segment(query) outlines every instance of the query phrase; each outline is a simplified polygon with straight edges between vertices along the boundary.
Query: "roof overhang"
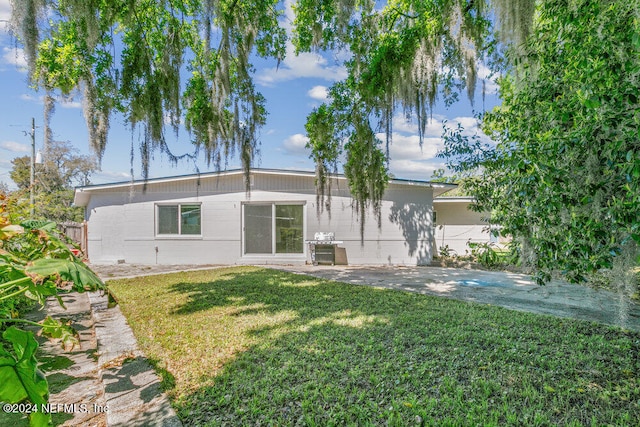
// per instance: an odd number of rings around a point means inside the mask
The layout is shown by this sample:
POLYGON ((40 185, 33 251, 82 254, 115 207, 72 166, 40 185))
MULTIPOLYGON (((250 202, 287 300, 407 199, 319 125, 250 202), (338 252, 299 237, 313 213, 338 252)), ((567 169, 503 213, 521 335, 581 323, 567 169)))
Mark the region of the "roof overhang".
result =
POLYGON ((435 197, 433 201, 434 204, 445 203, 450 203, 465 204, 476 203, 476 199, 474 197, 468 196, 457 196, 449 197, 443 196, 445 197, 435 197))
MULTIPOLYGON (((86 206, 89 202, 92 193, 99 191, 119 190, 126 188, 128 189, 170 182, 191 181, 201 180, 216 177, 223 177, 244 174, 244 170, 239 169, 234 170, 175 176, 127 181, 111 183, 90 185, 76 188, 74 196, 74 204, 77 206, 86 206)), ((456 188, 457 184, 437 183, 428 181, 401 179, 394 178, 389 181, 389 184, 405 186, 416 186, 432 188, 434 197, 456 188)), ((251 170, 250 174, 315 177, 315 172, 309 171, 284 170, 278 169, 266 169, 256 168, 251 170)), ((331 177, 335 179, 346 180, 345 176, 341 174, 332 174, 331 177)))

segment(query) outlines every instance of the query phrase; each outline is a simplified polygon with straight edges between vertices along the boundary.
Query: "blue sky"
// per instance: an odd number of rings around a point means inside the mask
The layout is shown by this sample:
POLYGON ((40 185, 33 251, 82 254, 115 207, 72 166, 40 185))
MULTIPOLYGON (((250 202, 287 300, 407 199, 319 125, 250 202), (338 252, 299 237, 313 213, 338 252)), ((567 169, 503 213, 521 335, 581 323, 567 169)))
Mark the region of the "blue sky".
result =
MULTIPOLYGON (((304 126, 307 115, 324 101, 327 87, 346 76, 346 72, 340 61, 340 55, 307 53, 295 56, 291 47, 286 58, 277 68, 275 61, 256 61, 255 80, 259 91, 265 96, 269 113, 266 125, 260 133, 261 155, 255 166, 266 168, 312 170, 314 166, 305 147, 306 139, 304 126)), ((43 147, 43 95, 29 88, 23 52, 8 33, 5 21, 10 17, 9 0, 0 0, 0 132, 0 181, 14 188, 9 175, 12 158, 30 154, 30 136, 24 132, 30 131, 32 116, 36 122, 36 150, 43 147)), ((437 106, 422 148, 418 144, 416 123, 406 122, 401 111, 394 119, 393 143, 390 149, 390 170, 398 178, 429 180, 434 170, 443 167, 443 160, 434 157, 442 146, 441 135, 443 119, 451 123, 459 122, 473 133, 476 127, 473 111, 465 95, 461 95, 461 101, 447 109, 441 105, 437 106)), ((100 171, 92 175, 92 182, 97 184, 131 179, 130 149, 133 137, 134 147, 133 178, 141 179, 140 162, 136 132, 132 133, 122 117, 114 116, 111 120, 110 134, 100 171)), ((72 100, 58 102, 51 123, 54 140, 69 141, 81 154, 91 154, 88 144, 88 136, 82 111, 82 98, 76 93, 72 100)), ((212 171, 204 160, 186 161, 174 166, 161 153, 156 153, 151 163, 150 178, 212 171)), ((177 136, 168 128, 166 138, 174 154, 193 152, 189 134, 183 130, 177 136)), ((499 103, 494 84, 489 83, 484 107, 488 109, 499 103)), ((226 168, 232 169, 240 166, 238 158, 231 158, 226 168)), ((481 98, 479 93, 476 99, 476 108, 482 108, 481 98)), ((479 76, 487 75, 481 68, 479 76)))

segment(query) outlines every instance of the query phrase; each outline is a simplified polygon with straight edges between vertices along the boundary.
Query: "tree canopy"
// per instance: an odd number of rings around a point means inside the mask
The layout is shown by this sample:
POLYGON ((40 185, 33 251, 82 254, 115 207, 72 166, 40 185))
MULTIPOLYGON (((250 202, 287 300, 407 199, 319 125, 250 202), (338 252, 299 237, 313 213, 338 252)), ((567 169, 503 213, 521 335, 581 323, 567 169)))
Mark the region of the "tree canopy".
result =
POLYGON ((637 257, 640 240, 640 106, 638 90, 640 75, 640 3, 620 0, 545 0, 539 4, 531 36, 521 48, 522 58, 500 81, 502 104, 483 117, 484 130, 498 143, 494 149, 475 142, 449 139, 448 153, 456 156, 454 163, 463 168, 481 168, 484 177, 474 181, 474 191, 482 208, 495 211, 495 220, 504 226, 504 231, 522 239, 540 281, 549 280, 552 271, 562 271, 571 281, 580 281, 594 272, 608 270, 621 273, 614 280, 620 284, 629 283, 630 267, 639 262, 637 257))
POLYGON ((526 32, 535 0, 430 0, 389 0, 382 8, 373 0, 270 0, 257 2, 250 0, 116 0, 107 2, 92 0, 13 0, 13 29, 24 46, 33 83, 50 92, 68 93, 81 89, 91 145, 99 157, 104 153, 112 112, 122 112, 133 127, 141 126, 143 136, 140 141, 143 174, 146 179, 151 154, 158 149, 177 161, 164 140, 166 120, 177 130, 182 122, 191 135, 195 156, 202 150, 208 162, 219 168, 222 160, 237 153, 247 174, 256 155, 260 128, 266 121, 265 101, 254 85, 251 59, 257 56, 283 60, 288 40, 295 45, 297 52, 328 49, 347 49, 351 58, 347 62, 348 77, 331 88, 329 105, 313 112, 307 124, 311 147, 318 166, 319 193, 323 193, 326 173, 336 171, 337 156, 346 155, 345 174, 362 213, 366 205, 378 206, 388 178, 387 166, 393 114, 400 107, 407 115, 416 114, 422 134, 438 92, 443 93, 446 100, 454 99, 464 87, 472 98, 475 89, 478 61, 497 53, 491 18, 495 10, 504 24, 504 34, 526 32), (290 3, 295 15, 293 23, 286 22, 283 11, 290 3), (379 129, 388 135, 385 148, 374 136, 379 129), (334 126, 315 125, 329 120, 334 126))
POLYGON ((122 112, 132 127, 140 125, 144 136, 140 142, 143 174, 146 179, 150 155, 158 149, 176 161, 165 141, 165 120, 176 129, 181 121, 192 134, 196 150, 203 149, 208 161, 217 163, 237 150, 248 169, 256 147, 258 130, 265 120, 264 98, 256 91, 252 78, 253 68, 249 60, 251 54, 280 58, 284 55, 286 35, 278 20, 283 12, 277 0, 255 2, 234 0, 224 1, 141 0, 131 1, 40 0, 14 1, 12 19, 14 32, 23 43, 33 84, 51 92, 58 91, 66 96, 76 89, 81 89, 91 146, 100 158, 105 150, 111 115, 117 111, 122 112))
MULTIPOLYGON (((34 197, 34 219, 48 220, 57 222, 72 221, 81 222, 84 218, 84 213, 81 207, 72 206, 74 194, 74 186, 90 184, 90 176, 98 169, 95 159, 90 156, 77 154, 77 150, 67 141, 52 141, 44 155, 44 164, 35 164, 35 180, 33 185, 34 197)), ((30 174, 31 160, 30 156, 22 156, 12 160, 13 165, 10 176, 18 188, 18 193, 26 193, 31 189, 30 174)), ((16 217, 22 220, 28 219, 30 209, 27 197, 19 198, 17 204, 13 210, 16 217)))

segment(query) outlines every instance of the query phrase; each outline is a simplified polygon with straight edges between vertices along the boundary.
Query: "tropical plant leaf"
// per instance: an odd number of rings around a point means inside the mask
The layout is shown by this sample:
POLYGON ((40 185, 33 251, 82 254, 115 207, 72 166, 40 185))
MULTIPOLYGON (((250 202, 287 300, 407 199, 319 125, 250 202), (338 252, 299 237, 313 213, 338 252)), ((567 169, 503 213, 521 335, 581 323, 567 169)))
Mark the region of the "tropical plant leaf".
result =
POLYGON ((62 307, 66 309, 61 298, 58 294, 58 290, 55 282, 50 280, 45 281, 42 283, 34 283, 32 279, 31 281, 27 283, 27 289, 24 294, 27 297, 38 302, 40 305, 44 306, 48 297, 53 296, 57 299, 62 307))
POLYGON ((55 222, 43 220, 25 220, 20 225, 26 229, 33 230, 35 229, 44 231, 49 232, 56 230, 57 225, 55 222))
MULTIPOLYGON (((44 375, 37 367, 37 361, 34 354, 39 346, 32 333, 11 326, 3 333, 2 337, 13 345, 14 355, 0 346, 0 401, 11 403, 20 403, 26 399, 40 407, 48 402, 48 384, 44 375)), ((50 414, 37 411, 29 414, 30 426, 35 427, 42 427, 50 425, 50 414)))
POLYGON ((101 279, 92 271, 81 262, 59 259, 37 259, 30 263, 25 270, 30 276, 45 279, 51 277, 56 277, 65 282, 72 282, 74 290, 80 292, 87 290, 103 289, 105 286, 101 279))
POLYGON ((51 418, 51 414, 41 411, 36 412, 29 413, 30 427, 46 427, 50 425, 51 418))
POLYGON ((0 400, 7 402, 19 402, 27 398, 27 393, 24 387, 15 387, 16 384, 20 384, 18 373, 15 368, 16 360, 11 355, 0 347, 0 400))
POLYGON ((23 227, 19 226, 20 225, 10 224, 12 225, 7 225, 1 228, 0 229, 0 240, 5 240, 12 237, 12 236, 23 233, 24 231, 23 227))
POLYGON ((48 315, 42 323, 42 329, 41 331, 44 336, 55 339, 60 339, 64 350, 70 351, 77 345, 79 345, 79 336, 76 330, 69 325, 70 322, 63 322, 60 320, 54 319, 48 315))
MULTIPOLYGON (((11 302, 20 294, 36 300, 43 306, 49 296, 55 296, 59 303, 64 307, 60 294, 64 285, 73 284, 73 290, 80 292, 91 289, 105 289, 103 282, 73 254, 56 229, 56 224, 50 221, 25 221, 21 226, 8 224, 8 217, 0 216, 0 239, 4 240, 0 249, 0 302, 11 302)), ((41 409, 48 399, 48 386, 45 377, 37 368, 37 360, 35 356, 38 344, 32 333, 12 327, 3 332, 0 347, 0 402, 11 403, 30 402, 38 409, 29 414, 30 425, 34 427, 44 427, 51 424, 51 415, 41 409)), ((69 322, 48 317, 43 322, 41 330, 45 336, 61 340, 64 349, 73 348, 78 342, 77 333, 69 326, 69 322)), ((2 307, 2 317, 10 316, 12 321, 26 321, 11 311, 14 305, 10 304, 6 308, 2 307)), ((6 204, 2 203, 0 207, 0 213, 4 212, 6 204)))
POLYGON ((31 332, 24 331, 12 326, 5 331, 2 336, 7 341, 11 343, 15 354, 9 352, 0 347, 0 401, 11 403, 18 403, 25 399, 37 404, 45 404, 48 394, 48 387, 47 382, 42 372, 37 369, 37 361, 34 355, 39 345, 31 332))

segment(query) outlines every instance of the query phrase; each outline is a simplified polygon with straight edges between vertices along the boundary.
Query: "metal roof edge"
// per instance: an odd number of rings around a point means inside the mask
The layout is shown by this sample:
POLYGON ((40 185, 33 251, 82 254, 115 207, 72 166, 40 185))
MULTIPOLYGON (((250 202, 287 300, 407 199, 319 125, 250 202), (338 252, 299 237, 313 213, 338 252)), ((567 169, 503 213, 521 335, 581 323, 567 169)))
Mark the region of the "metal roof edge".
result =
POLYGON ((476 202, 476 198, 472 196, 448 196, 444 195, 446 196, 441 196, 435 197, 433 201, 434 203, 439 202, 476 202))
MULTIPOLYGON (((151 178, 144 180, 142 179, 101 184, 93 184, 85 186, 75 187, 76 191, 94 190, 115 188, 132 186, 145 185, 175 181, 179 181, 208 178, 218 176, 228 176, 243 173, 243 169, 232 169, 232 170, 209 172, 196 174, 180 175, 164 177, 151 178)), ((393 178, 388 183, 400 185, 411 185, 428 186, 433 188, 452 189, 456 188, 458 184, 441 183, 428 181, 393 178)), ((280 169, 253 168, 250 173, 282 175, 315 176, 315 172, 311 171, 307 171, 280 169)), ((331 178, 342 179, 347 179, 343 174, 330 174, 331 178)))

